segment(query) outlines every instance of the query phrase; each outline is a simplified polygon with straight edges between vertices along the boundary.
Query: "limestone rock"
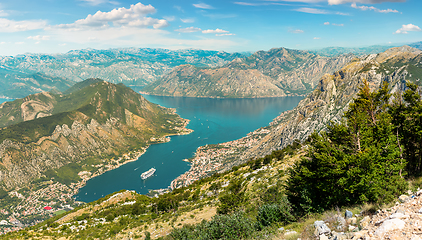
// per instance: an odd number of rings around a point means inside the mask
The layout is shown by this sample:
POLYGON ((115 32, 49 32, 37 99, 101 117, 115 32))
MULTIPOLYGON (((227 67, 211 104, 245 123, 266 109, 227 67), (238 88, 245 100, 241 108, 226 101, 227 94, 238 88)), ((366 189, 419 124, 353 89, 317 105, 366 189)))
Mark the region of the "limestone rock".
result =
POLYGON ((366 228, 369 224, 371 220, 369 216, 365 216, 359 223, 362 228, 366 228))
POLYGON ((350 217, 352 218, 348 218, 347 221, 348 224, 354 225, 358 222, 357 221, 356 217, 350 217))
POLYGON ((409 196, 405 195, 401 195, 399 198, 399 200, 402 204, 403 203, 409 200, 409 196))
POLYGON ((351 211, 347 210, 345 212, 345 218, 346 220, 353 217, 353 213, 351 211))
POLYGON ((323 234, 319 236, 319 240, 329 240, 328 236, 327 236, 323 234))
POLYGON ((391 219, 384 221, 380 227, 375 231, 375 235, 381 237, 383 237, 386 232, 388 232, 396 230, 400 230, 404 228, 405 226, 405 222, 399 219, 394 218, 396 219, 391 219))
POLYGON ((324 234, 330 234, 331 232, 331 231, 325 223, 324 221, 315 221, 314 224, 315 229, 314 234, 316 236, 318 236, 324 234))

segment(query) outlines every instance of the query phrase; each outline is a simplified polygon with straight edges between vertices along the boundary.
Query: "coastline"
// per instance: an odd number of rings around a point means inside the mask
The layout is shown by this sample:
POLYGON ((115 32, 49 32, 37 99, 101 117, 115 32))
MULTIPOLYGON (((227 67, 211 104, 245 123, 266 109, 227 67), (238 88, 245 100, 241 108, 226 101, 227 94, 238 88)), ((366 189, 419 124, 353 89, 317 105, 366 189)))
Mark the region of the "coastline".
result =
MULTIPOLYGON (((184 123, 183 127, 179 128, 174 128, 180 132, 172 134, 167 134, 159 138, 151 138, 149 144, 145 147, 141 148, 142 150, 131 153, 126 153, 124 154, 116 160, 112 160, 109 164, 103 166, 108 169, 103 170, 102 168, 92 174, 89 172, 83 173, 85 172, 79 172, 78 175, 83 179, 76 183, 71 183, 74 185, 70 188, 76 187, 74 195, 76 195, 81 188, 85 186, 87 181, 104 173, 118 168, 123 165, 132 162, 137 161, 142 155, 146 153, 147 150, 151 144, 157 144, 169 142, 171 136, 186 135, 192 133, 194 130, 186 128, 190 121, 189 119, 184 119, 184 123), (130 154, 135 154, 135 157, 130 158, 130 154), (121 162, 122 159, 126 159, 125 161, 121 162)), ((80 202, 83 203, 85 202, 80 202)))
POLYGON ((155 94, 147 92, 141 91, 138 92, 142 95, 156 96, 165 97, 177 97, 196 98, 201 98, 220 99, 255 99, 260 98, 258 99, 265 98, 279 98, 288 97, 303 96, 303 97, 308 95, 310 93, 302 94, 288 94, 277 96, 266 96, 246 97, 231 97, 211 96, 183 96, 165 95, 155 94))
POLYGON ((78 193, 80 189, 86 185, 87 181, 104 173, 120 167, 125 164, 136 161, 146 152, 151 144, 164 143, 170 141, 170 136, 181 135, 185 135, 194 131, 186 127, 190 120, 188 119, 183 119, 183 125, 176 127, 177 133, 167 134, 158 138, 153 141, 149 140, 146 146, 134 151, 123 153, 118 158, 107 160, 103 159, 103 162, 93 166, 97 168, 93 173, 86 171, 80 171, 77 175, 81 178, 79 181, 66 185, 59 182, 47 181, 34 191, 28 192, 22 192, 25 187, 15 189, 7 193, 12 198, 20 199, 12 209, 11 207, 0 209, 0 220, 4 220, 11 224, 0 226, 0 234, 20 230, 26 227, 34 225, 52 217, 58 212, 71 210, 85 203, 81 201, 76 201, 74 197, 78 193), (45 206, 51 206, 51 209, 45 210, 45 206), (35 216, 37 216, 35 219, 28 222, 28 218, 31 219, 35 216))

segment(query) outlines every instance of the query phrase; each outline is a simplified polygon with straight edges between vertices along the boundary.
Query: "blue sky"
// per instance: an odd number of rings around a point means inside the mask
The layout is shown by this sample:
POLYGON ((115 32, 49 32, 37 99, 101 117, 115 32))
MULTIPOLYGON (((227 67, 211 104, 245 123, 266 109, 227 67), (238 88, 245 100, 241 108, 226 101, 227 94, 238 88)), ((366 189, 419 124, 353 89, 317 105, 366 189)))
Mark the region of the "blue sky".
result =
POLYGON ((176 49, 194 48, 229 51, 227 52, 266 50, 271 48, 284 47, 296 49, 314 49, 331 46, 350 47, 359 47, 373 45, 399 44, 422 41, 422 1, 418 0, 236 0, 193 1, 189 0, 158 0, 152 1, 110 0, 15 0, 13 1, 0 1, 0 55, 15 55, 29 52, 34 53, 62 53, 70 50, 88 48, 103 49, 125 47, 143 47, 176 49))

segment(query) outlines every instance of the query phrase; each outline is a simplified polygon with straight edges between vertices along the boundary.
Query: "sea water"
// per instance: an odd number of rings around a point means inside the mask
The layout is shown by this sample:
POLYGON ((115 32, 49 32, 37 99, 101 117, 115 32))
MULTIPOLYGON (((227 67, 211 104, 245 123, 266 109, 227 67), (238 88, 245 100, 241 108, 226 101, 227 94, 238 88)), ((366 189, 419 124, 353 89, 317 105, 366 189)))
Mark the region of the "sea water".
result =
POLYGON ((242 138, 250 132, 267 125, 282 112, 293 109, 303 97, 258 98, 252 99, 229 99, 205 98, 168 97, 144 95, 147 100, 165 107, 176 108, 178 114, 183 118, 191 120, 187 127, 195 131, 189 135, 171 136, 170 142, 151 145, 146 152, 136 161, 127 163, 116 169, 106 172, 101 175, 91 179, 87 183, 75 196, 75 200, 86 202, 94 201, 109 194, 123 189, 134 190, 141 194, 146 194, 149 190, 167 188, 174 179, 190 169, 190 164, 182 160, 192 158, 197 148, 204 145, 221 143, 242 138), (139 175, 153 167, 156 169, 155 175, 143 181, 139 175))

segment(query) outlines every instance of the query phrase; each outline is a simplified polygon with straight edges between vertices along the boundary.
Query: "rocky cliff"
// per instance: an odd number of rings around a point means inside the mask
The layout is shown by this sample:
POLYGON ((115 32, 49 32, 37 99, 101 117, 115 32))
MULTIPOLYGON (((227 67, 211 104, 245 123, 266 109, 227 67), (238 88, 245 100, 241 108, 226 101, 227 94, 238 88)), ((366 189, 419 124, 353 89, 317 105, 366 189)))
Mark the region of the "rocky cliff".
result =
POLYGON ((134 91, 122 85, 116 85, 97 79, 92 79, 78 84, 87 85, 66 95, 49 93, 42 93, 1 105, 0 114, 0 122, 7 126, 0 130, 0 180, 3 186, 7 189, 26 184, 36 178, 52 176, 52 170, 57 181, 65 179, 73 179, 79 171, 89 171, 94 172, 100 167, 96 165, 106 164, 117 155, 138 149, 165 135, 182 133, 187 122, 177 116, 172 109, 166 109, 154 104, 150 103, 134 91), (68 166, 72 166, 65 171, 59 170, 68 166))
POLYGON ((353 55, 345 55, 334 57, 323 57, 307 51, 303 51, 280 48, 267 51, 259 51, 246 58, 238 58, 223 67, 213 68, 200 68, 190 65, 183 65, 175 68, 167 75, 145 87, 143 91, 151 94, 173 96, 204 97, 275 97, 293 95, 302 95, 310 92, 316 85, 321 77, 325 74, 337 70, 352 59, 353 55))
POLYGON ((266 129, 270 132, 261 138, 255 145, 241 154, 240 159, 247 159, 254 157, 263 156, 292 143, 296 139, 303 141, 313 132, 324 130, 331 121, 337 122, 341 120, 343 112, 347 109, 348 105, 356 96, 364 80, 368 81, 373 90, 378 88, 381 82, 385 81, 389 82, 391 88, 391 92, 398 92, 404 90, 406 81, 411 81, 421 85, 420 79, 422 79, 422 51, 406 46, 401 47, 392 48, 382 53, 370 55, 361 59, 356 59, 351 62, 340 70, 332 74, 326 74, 320 80, 316 89, 300 102, 296 108, 282 114, 273 121, 266 129))

